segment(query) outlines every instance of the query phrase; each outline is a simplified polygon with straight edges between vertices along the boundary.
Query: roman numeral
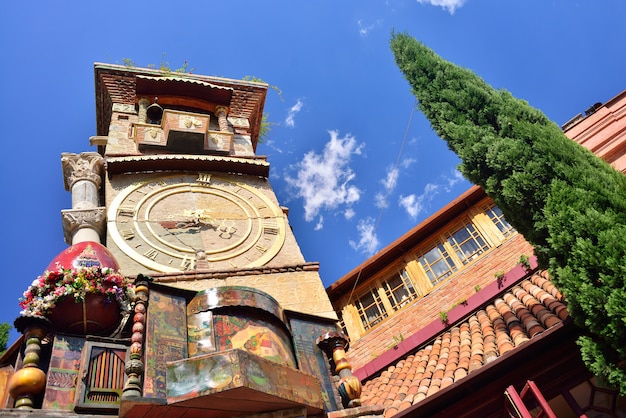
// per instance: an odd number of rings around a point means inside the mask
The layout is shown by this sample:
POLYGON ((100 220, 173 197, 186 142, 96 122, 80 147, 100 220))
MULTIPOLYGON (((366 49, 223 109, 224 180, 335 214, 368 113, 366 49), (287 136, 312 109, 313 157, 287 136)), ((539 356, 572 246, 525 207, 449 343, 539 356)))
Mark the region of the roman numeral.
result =
POLYGON ((199 173, 198 175, 197 182, 207 186, 210 185, 211 181, 211 174, 207 173, 199 173))
POLYGON ((144 256, 154 261, 158 255, 159 254, 158 251, 154 250, 155 249, 150 249, 144 253, 144 256))
POLYGON ((136 212, 136 211, 135 207, 131 206, 120 206, 118 209, 118 215, 129 216, 134 217, 136 212))
POLYGON ((277 235, 279 230, 278 225, 272 221, 264 221, 262 226, 263 230, 263 232, 269 235, 277 235))
POLYGON ((194 270, 196 265, 196 259, 189 256, 185 256, 181 262, 180 267, 184 270, 194 270))

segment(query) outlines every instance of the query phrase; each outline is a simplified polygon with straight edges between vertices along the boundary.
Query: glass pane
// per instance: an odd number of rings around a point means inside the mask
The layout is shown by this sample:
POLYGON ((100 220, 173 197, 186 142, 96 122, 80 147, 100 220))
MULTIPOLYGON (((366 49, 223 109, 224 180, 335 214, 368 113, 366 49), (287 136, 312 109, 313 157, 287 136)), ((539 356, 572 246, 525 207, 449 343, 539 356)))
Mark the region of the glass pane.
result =
POLYGON ((370 328, 384 319, 387 315, 386 311, 382 303, 375 290, 371 290, 362 295, 356 302, 357 309, 359 313, 360 318, 365 330, 370 328))
POLYGON ((486 210, 486 213, 492 221, 504 236, 511 235, 515 230, 506 220, 501 210, 496 206, 492 206, 486 210))
POLYGON ((416 297, 416 293, 411 281, 406 270, 403 269, 382 283, 387 297, 394 310, 398 310, 416 297))
POLYGON ((451 235, 448 239, 448 241, 455 250, 455 252, 461 261, 466 264, 484 252, 489 247, 473 224, 469 223, 459 230, 451 235))
POLYGON ((439 244, 418 258, 418 260, 424 269, 432 284, 435 285, 456 271, 456 267, 442 244, 439 244))

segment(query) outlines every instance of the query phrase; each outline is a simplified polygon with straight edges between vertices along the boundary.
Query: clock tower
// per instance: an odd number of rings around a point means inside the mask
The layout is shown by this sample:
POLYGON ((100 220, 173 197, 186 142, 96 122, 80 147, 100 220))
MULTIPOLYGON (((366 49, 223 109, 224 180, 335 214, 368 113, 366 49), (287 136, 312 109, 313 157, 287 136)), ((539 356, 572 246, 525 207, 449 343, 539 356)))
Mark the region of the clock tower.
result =
POLYGON ((255 155, 263 118, 263 108, 268 86, 264 83, 103 64, 95 64, 98 135, 90 138, 105 161, 104 194, 106 232, 103 242, 119 263, 121 272, 128 275, 147 274, 156 282, 183 289, 197 291, 218 286, 249 286, 271 295, 285 309, 337 319, 318 273, 318 264, 305 261, 289 226, 286 208, 280 206, 268 180, 270 167, 265 157, 255 155))
POLYGON ((24 336, 25 348, 11 351, 13 366, 3 371, 11 376, 4 391, 0 368, 0 392, 8 406, 23 409, 48 409, 72 415, 95 414, 140 417, 157 416, 258 417, 317 416, 346 407, 358 407, 361 387, 346 358, 348 339, 339 332, 337 318, 318 273, 318 263, 305 261, 289 225, 286 208, 280 206, 269 182, 269 162, 256 154, 268 84, 107 64, 95 64, 97 134, 89 139, 98 152, 62 154, 65 188, 72 193, 72 208, 62 211, 64 235, 69 247, 56 257, 26 291, 20 305, 24 308, 14 325, 24 336))

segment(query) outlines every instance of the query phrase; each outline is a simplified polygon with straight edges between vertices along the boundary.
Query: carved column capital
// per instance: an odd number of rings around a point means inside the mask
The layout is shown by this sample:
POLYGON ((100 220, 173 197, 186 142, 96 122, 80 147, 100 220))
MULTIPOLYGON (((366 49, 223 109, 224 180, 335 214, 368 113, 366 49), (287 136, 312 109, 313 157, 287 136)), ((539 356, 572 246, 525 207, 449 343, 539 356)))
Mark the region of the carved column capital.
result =
POLYGON ((86 152, 81 154, 67 153, 63 153, 61 158, 64 177, 64 183, 66 191, 70 191, 73 185, 80 180, 87 180, 93 182, 99 190, 101 185, 103 169, 104 169, 104 160, 101 155, 95 152, 86 152))
POLYGON ((219 117, 223 114, 223 116, 227 116, 228 114, 229 108, 225 106, 216 106, 215 110, 215 114, 219 117))
POLYGON ((71 246, 73 243, 73 238, 75 234, 79 229, 87 228, 96 232, 99 237, 101 237, 104 231, 105 215, 105 207, 97 207, 99 208, 79 210, 74 209, 61 211, 65 242, 71 246))

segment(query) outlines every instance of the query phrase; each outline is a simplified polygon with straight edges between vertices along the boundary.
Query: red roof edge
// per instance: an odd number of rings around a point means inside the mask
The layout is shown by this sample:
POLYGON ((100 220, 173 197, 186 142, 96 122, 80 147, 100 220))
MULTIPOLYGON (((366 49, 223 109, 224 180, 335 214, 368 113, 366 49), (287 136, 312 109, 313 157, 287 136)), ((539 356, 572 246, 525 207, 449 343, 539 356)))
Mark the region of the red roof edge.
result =
POLYGON ((374 376, 389 366, 417 349, 459 321, 463 319, 509 289, 513 286, 534 273, 538 267, 537 258, 533 255, 530 259, 530 269, 520 264, 509 271, 500 279, 496 280, 473 295, 464 303, 457 306, 448 312, 448 319, 445 323, 438 319, 433 321, 399 343, 393 348, 385 352, 361 368, 352 373, 362 381, 374 376))

